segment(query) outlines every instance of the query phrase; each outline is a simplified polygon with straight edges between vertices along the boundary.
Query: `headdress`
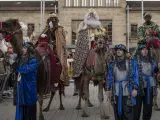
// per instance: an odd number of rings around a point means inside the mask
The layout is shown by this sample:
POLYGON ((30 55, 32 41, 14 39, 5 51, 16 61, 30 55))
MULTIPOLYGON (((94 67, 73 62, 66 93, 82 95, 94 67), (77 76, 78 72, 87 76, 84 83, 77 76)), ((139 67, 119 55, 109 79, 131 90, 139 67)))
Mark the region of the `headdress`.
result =
POLYGON ((144 19, 146 16, 150 16, 152 19, 152 15, 148 12, 145 12, 143 15, 144 19))
POLYGON ((35 48, 33 44, 34 43, 28 42, 23 42, 23 46, 27 48, 28 53, 30 56, 30 57, 34 55, 35 55, 35 48))
POLYGON ((124 51, 124 52, 128 52, 127 51, 126 47, 122 44, 118 44, 120 45, 117 45, 113 48, 116 50, 120 49, 124 51))
POLYGON ((53 12, 52 11, 49 15, 49 19, 51 17, 57 17, 57 15, 53 12))

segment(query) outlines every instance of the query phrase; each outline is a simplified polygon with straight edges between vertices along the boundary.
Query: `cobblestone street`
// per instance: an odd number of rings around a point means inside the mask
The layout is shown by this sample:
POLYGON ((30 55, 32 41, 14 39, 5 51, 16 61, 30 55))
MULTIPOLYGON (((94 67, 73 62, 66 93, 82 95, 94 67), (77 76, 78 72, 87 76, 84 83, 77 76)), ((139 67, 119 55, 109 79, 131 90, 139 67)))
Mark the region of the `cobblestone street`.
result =
MULTIPOLYGON (((99 103, 97 97, 97 92, 98 88, 93 86, 91 83, 90 88, 91 101, 94 105, 94 107, 90 108, 89 107, 90 117, 86 118, 82 118, 81 115, 81 110, 77 110, 75 109, 78 102, 78 98, 77 96, 73 96, 73 91, 74 87, 72 82, 69 87, 66 88, 66 95, 67 96, 63 97, 63 104, 65 108, 65 110, 63 111, 61 111, 57 108, 59 108, 59 97, 57 92, 52 103, 51 108, 49 112, 44 113, 45 117, 45 120, 101 120, 100 115, 99 103)), ((12 104, 12 100, 7 100, 8 104, 7 106, 4 102, 0 103, 0 120, 14 120, 15 108, 12 104)), ((110 120, 114 120, 113 115, 112 109, 110 105, 106 102, 106 98, 105 101, 106 111, 111 118, 110 120)), ((159 120, 160 116, 160 112, 153 111, 153 115, 152 120, 159 120)), ((48 101, 48 99, 45 99, 44 103, 44 107, 45 107, 48 101)), ((158 100, 160 101, 160 95, 158 100)))

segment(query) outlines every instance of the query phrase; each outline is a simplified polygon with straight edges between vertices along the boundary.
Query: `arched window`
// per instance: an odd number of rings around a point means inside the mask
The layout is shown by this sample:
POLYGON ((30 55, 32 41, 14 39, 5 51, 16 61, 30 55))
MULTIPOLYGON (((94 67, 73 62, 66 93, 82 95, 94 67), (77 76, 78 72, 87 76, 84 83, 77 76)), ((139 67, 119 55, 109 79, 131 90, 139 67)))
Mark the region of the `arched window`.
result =
POLYGON ((102 0, 98 0, 98 6, 102 6, 102 0))
POLYGON ((74 0, 74 6, 78 6, 79 0, 74 0))
POLYGON ((119 0, 114 0, 114 6, 118 6, 119 2, 119 0))
POLYGON ((106 0, 106 6, 110 6, 110 0, 106 0))
POLYGON ((86 6, 86 0, 82 0, 82 6, 86 6))
POLYGON ((90 6, 94 6, 94 0, 90 0, 90 6))
POLYGON ((70 5, 70 0, 66 0, 66 6, 69 7, 70 5))

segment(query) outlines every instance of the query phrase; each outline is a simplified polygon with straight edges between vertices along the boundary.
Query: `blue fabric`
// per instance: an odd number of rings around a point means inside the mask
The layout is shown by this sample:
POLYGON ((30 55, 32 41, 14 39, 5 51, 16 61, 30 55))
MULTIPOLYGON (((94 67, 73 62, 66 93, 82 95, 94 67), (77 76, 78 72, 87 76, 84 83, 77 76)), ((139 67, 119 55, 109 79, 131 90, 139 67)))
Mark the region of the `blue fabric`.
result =
MULTIPOLYGON (((121 117, 122 113, 122 98, 123 94, 122 83, 123 81, 127 81, 128 80, 129 82, 129 75, 127 76, 125 80, 122 81, 114 80, 113 69, 115 63, 113 62, 112 61, 109 65, 107 75, 105 76, 107 76, 106 80, 107 78, 106 84, 107 88, 111 88, 114 81, 115 84, 115 82, 119 82, 119 89, 118 104, 118 115, 120 115, 121 117)), ((131 62, 132 66, 130 75, 131 73, 132 75, 132 83, 129 84, 129 90, 131 96, 132 90, 133 90, 135 85, 138 87, 139 87, 139 83, 138 72, 138 68, 135 60, 131 60, 132 64, 131 62)), ((132 97, 131 98, 132 104, 135 105, 136 103, 136 99, 132 97)))
POLYGON ((22 105, 31 105, 36 104, 37 100, 38 100, 37 93, 36 77, 38 65, 38 60, 35 58, 33 58, 29 60, 27 64, 22 66, 18 66, 17 71, 17 72, 21 74, 21 79, 19 83, 18 81, 17 94, 17 100, 16 111, 16 115, 15 120, 22 120, 23 116, 22 105))
MULTIPOLYGON (((147 99, 147 104, 150 104, 150 94, 151 90, 150 92, 151 88, 150 81, 150 77, 153 77, 154 79, 154 75, 156 73, 159 71, 158 66, 155 60, 152 58, 153 63, 153 67, 151 75, 144 75, 146 74, 142 73, 142 78, 143 76, 147 83, 147 97, 146 95, 147 99)), ((134 58, 135 63, 133 64, 137 64, 137 58, 134 58)), ((140 95, 140 89, 138 89, 138 95, 140 95)), ((139 68, 137 68, 138 73, 139 72, 139 68)), ((156 83, 156 79, 153 80, 155 80, 155 84, 156 83)), ((139 73, 138 76, 139 78, 139 73)), ((139 82, 140 82, 140 81, 139 80, 139 82)))
POLYGON ((150 88, 151 90, 150 79, 151 75, 147 75, 143 73, 142 74, 142 75, 145 79, 147 82, 147 104, 150 104, 150 88))
POLYGON ((123 81, 127 81, 129 79, 127 78, 124 80, 120 81, 116 81, 116 83, 119 83, 119 90, 118 103, 118 115, 121 116, 122 114, 122 102, 123 90, 122 83, 123 81))

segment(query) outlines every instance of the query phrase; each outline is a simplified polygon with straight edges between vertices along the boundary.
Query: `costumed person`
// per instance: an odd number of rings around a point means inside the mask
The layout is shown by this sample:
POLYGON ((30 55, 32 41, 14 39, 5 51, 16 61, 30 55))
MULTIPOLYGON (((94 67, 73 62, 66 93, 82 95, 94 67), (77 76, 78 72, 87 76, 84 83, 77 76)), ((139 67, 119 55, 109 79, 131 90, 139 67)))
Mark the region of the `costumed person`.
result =
POLYGON ((156 96, 157 96, 157 90, 156 83, 155 72, 157 75, 158 69, 158 67, 156 62, 153 57, 151 57, 149 53, 150 51, 146 44, 141 44, 137 46, 139 47, 138 48, 136 54, 133 59, 135 60, 134 64, 137 64, 138 68, 139 84, 138 96, 136 97, 136 101, 137 103, 134 108, 134 120, 138 120, 140 119, 142 103, 143 105, 143 115, 142 119, 145 120, 151 120, 152 114, 153 97, 156 96))
POLYGON ((104 32, 105 32, 99 19, 99 17, 94 9, 89 9, 89 11, 85 16, 83 21, 79 24, 78 33, 78 38, 77 40, 75 52, 73 66, 73 79, 75 80, 76 86, 79 90, 79 101, 78 105, 76 109, 81 109, 81 97, 85 102, 85 104, 83 108, 82 117, 89 117, 89 113, 87 109, 88 107, 92 107, 93 106, 90 101, 89 98, 89 86, 90 80, 93 80, 93 82, 95 86, 99 85, 98 94, 98 99, 100 103, 100 109, 101 117, 106 118, 104 119, 109 119, 109 117, 106 113, 103 108, 104 107, 103 102, 104 99, 103 94, 104 83, 106 68, 105 70, 106 64, 106 59, 105 59, 108 48, 107 47, 107 37, 104 32))
MULTIPOLYGON (((143 16, 145 21, 143 25, 138 28, 138 37, 139 43, 147 44, 147 46, 151 47, 153 49, 153 53, 151 53, 154 57, 154 59, 158 62, 160 62, 160 28, 155 22, 151 21, 152 17, 152 16, 149 12, 145 12, 143 16)), ((155 96, 153 101, 154 110, 159 111, 160 109, 158 106, 157 100, 157 96, 155 96)))
POLYGON ((38 61, 35 56, 35 50, 33 44, 28 42, 25 42, 23 46, 22 51, 23 54, 19 61, 15 61, 16 57, 15 55, 11 57, 10 58, 10 63, 12 66, 12 68, 18 72, 18 81, 17 90, 16 107, 16 111, 15 120, 36 120, 36 105, 38 97, 37 96, 37 88, 36 77, 38 66, 38 61))
POLYGON ((107 85, 107 90, 106 94, 107 96, 107 100, 110 100, 113 106, 114 110, 114 112, 115 120, 134 120, 133 117, 133 113, 132 108, 136 103, 135 97, 137 96, 137 92, 139 84, 138 79, 138 73, 136 67, 136 65, 132 66, 133 62, 131 59, 127 59, 126 57, 126 53, 127 51, 125 46, 121 44, 115 46, 115 57, 116 57, 114 61, 110 62, 108 69, 106 87, 107 85))
POLYGON ((69 79, 68 72, 67 59, 66 42, 66 32, 62 26, 60 26, 59 21, 55 13, 51 12, 49 15, 49 18, 47 20, 47 24, 45 28, 41 34, 46 34, 49 40, 49 42, 48 42, 50 47, 54 52, 58 58, 59 60, 60 58, 60 62, 62 65, 62 71, 60 79, 62 80, 64 85, 67 86, 69 85, 69 79))

